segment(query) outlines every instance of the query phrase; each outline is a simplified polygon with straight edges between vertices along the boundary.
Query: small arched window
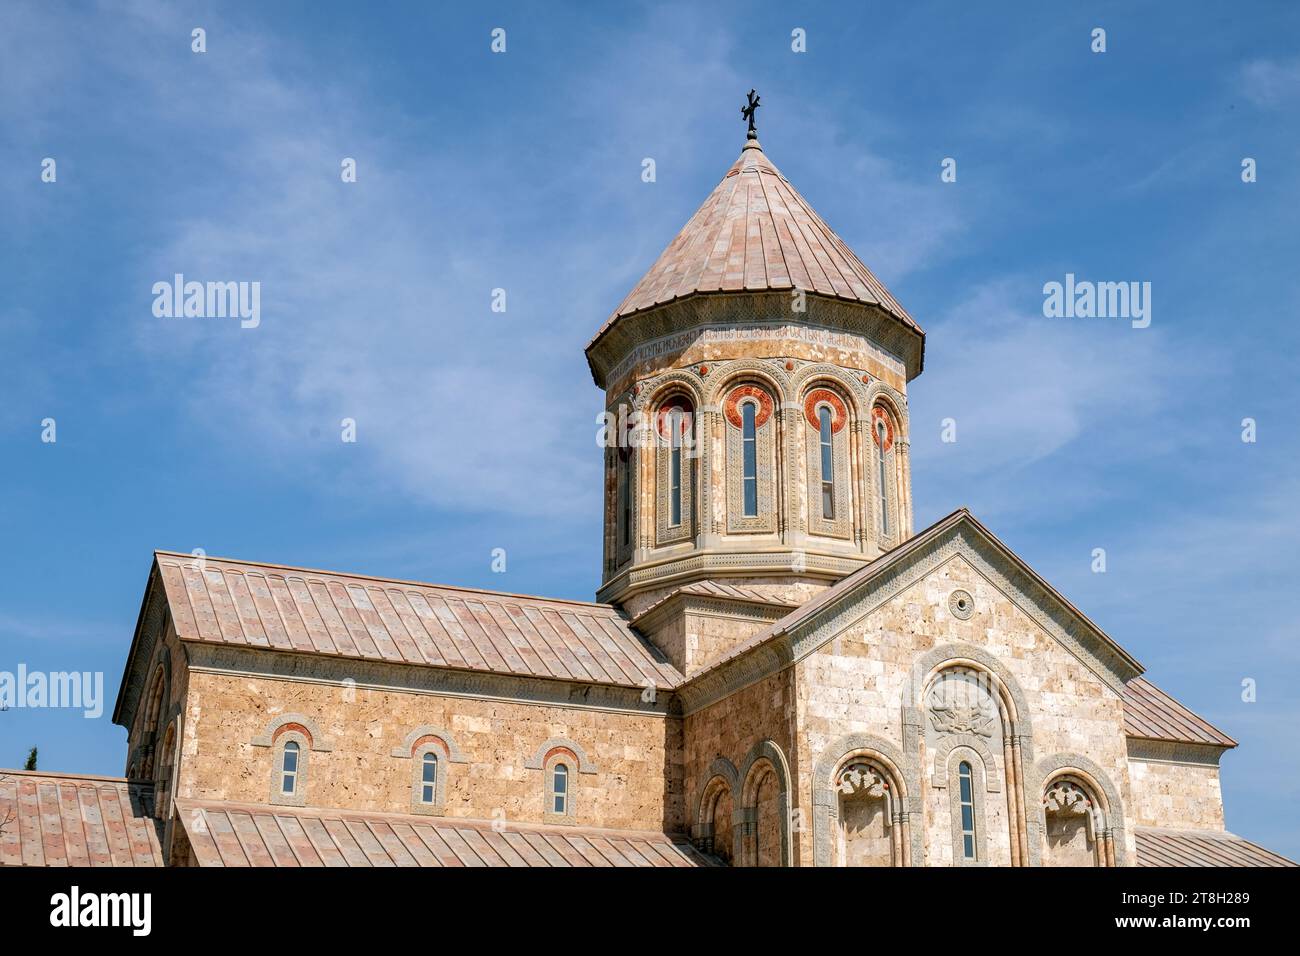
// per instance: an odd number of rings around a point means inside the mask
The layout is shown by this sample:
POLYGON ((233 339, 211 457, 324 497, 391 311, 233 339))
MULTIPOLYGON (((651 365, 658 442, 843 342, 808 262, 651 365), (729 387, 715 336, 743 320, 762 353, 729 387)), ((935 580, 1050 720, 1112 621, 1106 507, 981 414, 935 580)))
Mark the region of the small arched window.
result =
POLYGON ((875 426, 878 449, 878 478, 880 513, 882 535, 887 536, 891 533, 889 518, 889 493, 886 462, 888 443, 888 431, 884 418, 876 417, 875 426))
POLYGON ((438 759, 436 754, 429 752, 422 757, 420 802, 424 804, 433 804, 436 800, 436 791, 438 768, 438 759))
POLYGON ((552 767, 549 800, 549 813, 557 815, 569 815, 569 771, 567 765, 558 763, 552 767))
POLYGON ((822 516, 827 520, 834 520, 834 470, 833 447, 833 419, 831 407, 823 404, 818 411, 819 430, 821 487, 822 495, 822 516))
POLYGON ((743 515, 747 517, 757 516, 758 512, 756 418, 758 405, 748 400, 741 405, 742 423, 742 459, 743 515))
POLYGON ((977 860, 976 841, 976 827, 974 797, 974 779, 971 764, 963 760, 958 767, 959 802, 963 860, 970 861, 977 860))
POLYGON ((285 743, 282 754, 281 777, 281 785, 280 792, 286 796, 291 796, 296 794, 298 786, 300 747, 296 741, 291 740, 285 743))

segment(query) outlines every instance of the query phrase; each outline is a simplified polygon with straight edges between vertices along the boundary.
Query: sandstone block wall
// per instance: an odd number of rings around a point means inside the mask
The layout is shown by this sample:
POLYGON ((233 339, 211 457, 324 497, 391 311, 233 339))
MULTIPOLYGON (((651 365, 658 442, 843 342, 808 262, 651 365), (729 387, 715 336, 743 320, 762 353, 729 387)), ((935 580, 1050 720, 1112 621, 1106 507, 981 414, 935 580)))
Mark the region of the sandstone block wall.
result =
MULTIPOLYGON (((916 659, 936 646, 953 643, 971 644, 995 656, 1018 683, 1028 704, 1036 761, 1058 753, 1082 754, 1105 770, 1127 808, 1131 803, 1121 697, 963 559, 957 556, 892 598, 798 665, 797 689, 800 723, 798 775, 801 798, 812 793, 812 765, 838 737, 854 732, 875 735, 904 750, 903 702, 921 691, 909 688, 909 678, 916 659), (960 620, 949 610, 949 596, 959 587, 974 595, 974 612, 969 620, 960 620)), ((928 809, 924 835, 927 862, 939 865, 951 862, 952 840, 946 792, 936 796, 929 785, 934 762, 921 743, 923 802, 928 809)), ((995 846, 1006 846, 1005 819, 990 815, 989 828, 995 846)), ((1006 788, 1001 794, 986 793, 986 811, 1005 813, 1006 788)), ((1027 811, 1037 812, 1042 793, 1027 792, 1027 811)), ((1002 753, 993 753, 998 772, 1003 773, 1002 753)), ((801 839, 806 850, 811 851, 811 833, 801 839)), ((1131 821, 1125 833, 1132 855, 1131 821)), ((1026 787, 1034 785, 1026 772, 1026 787)))
POLYGON ((580 745, 598 772, 572 774, 575 825, 677 831, 683 830, 681 725, 675 718, 369 689, 198 672, 192 674, 186 706, 187 721, 179 797, 265 803, 270 799, 275 748, 252 744, 276 714, 295 713, 310 717, 332 745, 331 751, 309 751, 306 790, 307 805, 410 813, 414 762, 391 754, 417 726, 432 725, 447 730, 467 762, 446 764, 445 816, 543 823, 544 772, 524 765, 549 738, 567 738, 580 745))
POLYGON ((1129 765, 1132 788, 1132 817, 1138 826, 1223 830, 1225 825, 1218 766, 1132 759, 1129 765))

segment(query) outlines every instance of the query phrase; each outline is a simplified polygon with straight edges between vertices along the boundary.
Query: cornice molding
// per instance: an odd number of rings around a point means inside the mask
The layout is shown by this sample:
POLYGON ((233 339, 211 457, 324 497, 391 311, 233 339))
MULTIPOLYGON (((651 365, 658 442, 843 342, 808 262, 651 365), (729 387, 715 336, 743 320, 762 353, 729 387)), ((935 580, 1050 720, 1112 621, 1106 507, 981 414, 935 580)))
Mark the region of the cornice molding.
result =
POLYGON ((599 685, 373 661, 365 661, 190 642, 190 671, 195 672, 320 684, 335 684, 342 694, 350 688, 415 693, 608 712, 629 713, 663 717, 678 716, 676 695, 660 690, 649 694, 643 689, 599 685))
POLYGON ((1172 763, 1218 768, 1223 753, 1229 748, 1218 745, 1133 737, 1126 738, 1128 759, 1149 762, 1172 763))
POLYGON ((687 554, 653 563, 631 563, 602 585, 597 594, 600 603, 620 603, 645 590, 701 578, 710 578, 763 575, 779 572, 834 582, 840 580, 868 563, 868 556, 847 546, 842 553, 811 551, 773 544, 769 550, 698 549, 687 554), (798 557, 799 569, 794 569, 798 557))
POLYGON ((601 333, 587 348, 587 358, 597 387, 609 388, 611 374, 621 377, 632 369, 620 367, 637 348, 656 344, 666 356, 690 346, 688 341, 679 346, 662 341, 684 333, 798 325, 815 329, 861 336, 879 351, 898 363, 908 381, 919 375, 923 364, 924 334, 908 327, 880 306, 858 302, 846 302, 809 291, 805 297, 806 311, 798 314, 790 309, 791 290, 752 292, 700 292, 620 318, 601 333))

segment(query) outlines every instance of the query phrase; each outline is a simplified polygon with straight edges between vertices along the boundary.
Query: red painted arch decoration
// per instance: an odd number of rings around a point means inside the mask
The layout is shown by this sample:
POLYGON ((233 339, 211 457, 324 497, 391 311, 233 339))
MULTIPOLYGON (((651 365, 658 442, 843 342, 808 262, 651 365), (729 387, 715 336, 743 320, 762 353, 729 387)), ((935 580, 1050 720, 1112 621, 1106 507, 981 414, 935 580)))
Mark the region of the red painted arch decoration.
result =
POLYGON ((809 392, 804 403, 804 410, 806 419, 813 428, 820 428, 820 422, 818 418, 818 407, 823 404, 829 405, 832 411, 832 422, 831 427, 832 433, 839 433, 847 422, 847 409, 841 398, 834 392, 825 388, 816 388, 809 392))
POLYGON ((755 400, 759 406, 755 415, 755 428, 760 427, 767 422, 774 408, 772 397, 760 387, 752 385, 741 385, 732 390, 727 397, 724 406, 724 413, 728 421, 736 428, 744 427, 739 406, 742 401, 748 398, 755 400))
POLYGON ((872 409, 872 426, 871 431, 873 440, 877 446, 881 446, 881 438, 876 421, 884 422, 885 427, 885 442, 882 450, 888 452, 893 446, 895 434, 892 416, 882 406, 877 406, 872 409))
POLYGON ((660 437, 665 441, 670 441, 670 416, 675 411, 680 412, 679 428, 682 436, 690 435, 692 429, 693 419, 693 407, 690 401, 683 396, 673 396, 663 402, 656 413, 656 428, 660 437))

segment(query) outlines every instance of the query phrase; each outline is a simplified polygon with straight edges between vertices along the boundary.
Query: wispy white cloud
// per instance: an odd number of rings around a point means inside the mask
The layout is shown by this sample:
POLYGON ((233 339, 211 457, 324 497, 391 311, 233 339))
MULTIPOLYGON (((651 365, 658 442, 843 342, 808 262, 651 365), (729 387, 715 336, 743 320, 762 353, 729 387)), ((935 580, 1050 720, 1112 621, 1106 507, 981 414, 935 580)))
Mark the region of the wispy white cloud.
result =
POLYGON ((1262 108, 1277 108, 1300 99, 1300 59, 1286 60, 1264 58, 1251 61, 1242 68, 1238 77, 1238 88, 1255 105, 1262 108))
MULTIPOLYGON (((1203 363, 1198 356, 1175 348, 1157 327, 1136 331, 1127 321, 1108 319, 1048 319, 1041 314, 1041 277, 1020 276, 1003 277, 980 285, 942 315, 929 329, 927 367, 922 384, 911 396, 914 470, 942 500, 968 504, 973 493, 992 511, 1025 509, 1035 494, 1022 473, 1085 437, 1106 436, 1107 460, 1134 441, 1150 442, 1150 434, 1136 424, 1156 420, 1175 396, 1173 382, 1203 363), (942 421, 956 420, 956 442, 942 442, 942 421)), ((1045 506, 1068 507, 1097 494, 1095 483, 1061 480, 1043 489, 1045 506)))

